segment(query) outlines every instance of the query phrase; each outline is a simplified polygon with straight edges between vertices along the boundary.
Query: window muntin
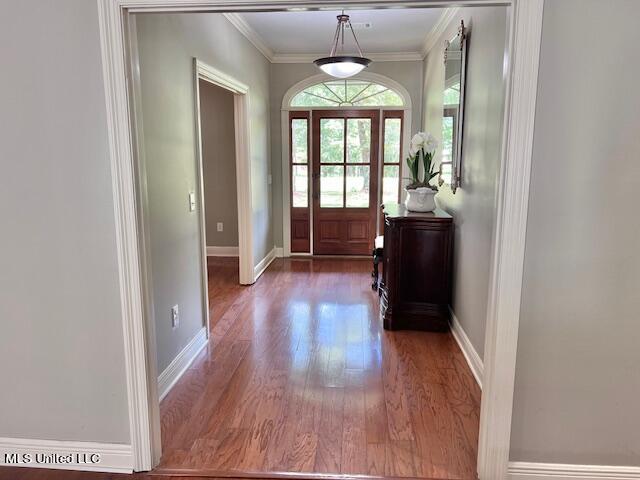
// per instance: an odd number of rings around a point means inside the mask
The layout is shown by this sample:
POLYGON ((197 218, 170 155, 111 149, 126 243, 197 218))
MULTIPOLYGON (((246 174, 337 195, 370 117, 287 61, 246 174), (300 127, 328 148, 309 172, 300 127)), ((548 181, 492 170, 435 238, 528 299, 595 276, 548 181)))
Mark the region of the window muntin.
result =
POLYGON ((333 107, 356 106, 404 106, 403 98, 392 89, 376 83, 357 79, 345 79, 322 82, 306 88, 294 96, 291 102, 291 107, 333 107))

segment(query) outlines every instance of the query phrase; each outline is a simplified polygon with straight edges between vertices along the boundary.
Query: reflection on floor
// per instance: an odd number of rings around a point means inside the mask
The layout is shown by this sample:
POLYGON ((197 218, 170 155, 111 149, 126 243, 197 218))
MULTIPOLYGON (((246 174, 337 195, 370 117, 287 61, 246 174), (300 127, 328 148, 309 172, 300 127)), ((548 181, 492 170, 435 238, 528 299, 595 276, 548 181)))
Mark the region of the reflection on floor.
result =
POLYGON ((159 471, 174 469, 194 469, 211 472, 303 472, 457 479, 475 479, 480 392, 451 334, 384 331, 378 319, 378 296, 370 290, 370 262, 356 259, 277 259, 253 287, 238 287, 237 259, 210 258, 209 269, 212 336, 209 344, 161 404, 163 455, 159 471))

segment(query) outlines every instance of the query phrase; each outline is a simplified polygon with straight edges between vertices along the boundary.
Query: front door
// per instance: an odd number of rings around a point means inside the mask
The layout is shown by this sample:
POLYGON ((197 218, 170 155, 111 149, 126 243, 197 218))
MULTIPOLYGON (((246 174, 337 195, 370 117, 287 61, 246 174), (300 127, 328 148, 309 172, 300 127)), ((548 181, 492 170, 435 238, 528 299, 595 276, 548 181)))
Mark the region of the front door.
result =
POLYGON ((313 230, 314 254, 337 255, 370 255, 376 230, 377 198, 379 122, 379 110, 345 110, 335 111, 317 110, 312 112, 312 134, 314 166, 313 181, 313 209, 314 226, 313 230))

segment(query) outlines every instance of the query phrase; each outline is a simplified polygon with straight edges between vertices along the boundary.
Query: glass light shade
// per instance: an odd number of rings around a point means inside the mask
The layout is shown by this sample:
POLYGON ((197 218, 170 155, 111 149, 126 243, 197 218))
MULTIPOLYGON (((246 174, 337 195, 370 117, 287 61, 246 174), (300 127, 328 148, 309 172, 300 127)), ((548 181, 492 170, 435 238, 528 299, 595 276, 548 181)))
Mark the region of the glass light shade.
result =
POLYGON ((328 57, 319 59, 314 62, 322 71, 336 78, 347 78, 357 74, 367 67, 371 61, 367 58, 351 56, 337 56, 333 57, 328 57))

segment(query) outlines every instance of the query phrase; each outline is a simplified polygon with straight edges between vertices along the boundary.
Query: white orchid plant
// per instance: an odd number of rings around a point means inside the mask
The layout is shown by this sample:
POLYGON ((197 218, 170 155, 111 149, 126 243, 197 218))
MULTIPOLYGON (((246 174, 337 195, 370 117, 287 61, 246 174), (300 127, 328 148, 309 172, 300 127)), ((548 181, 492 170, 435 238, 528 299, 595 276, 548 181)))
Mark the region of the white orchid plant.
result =
POLYGON ((430 183, 440 172, 434 160, 435 153, 438 147, 438 143, 432 134, 425 132, 418 132, 412 137, 409 155, 406 160, 411 176, 411 182, 406 189, 413 189, 421 187, 427 187, 437 191, 438 187, 430 183), (421 180, 420 169, 420 165, 422 159, 424 176, 421 180))

